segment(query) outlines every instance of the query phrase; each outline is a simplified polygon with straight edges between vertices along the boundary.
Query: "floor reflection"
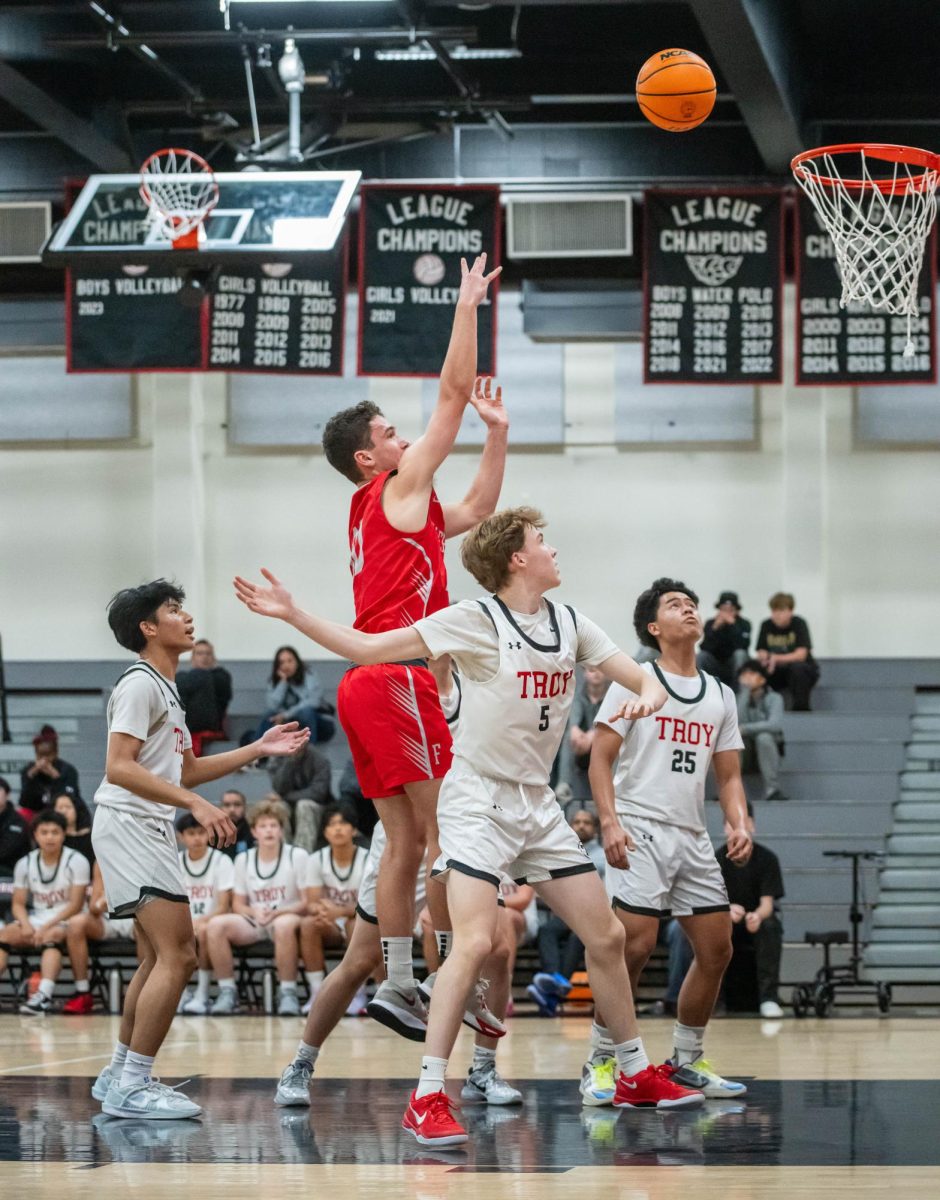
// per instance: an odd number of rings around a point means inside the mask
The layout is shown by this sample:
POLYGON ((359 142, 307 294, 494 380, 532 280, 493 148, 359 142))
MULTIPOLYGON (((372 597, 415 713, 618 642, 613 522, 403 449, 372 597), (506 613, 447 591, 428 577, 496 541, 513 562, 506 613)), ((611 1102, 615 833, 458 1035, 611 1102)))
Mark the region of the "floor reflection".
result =
POLYGON ((68 1162, 91 1167, 116 1162, 187 1162, 327 1164, 440 1163, 461 1171, 563 1171, 577 1166, 776 1165, 940 1165, 935 1113, 940 1110, 940 1083, 932 1081, 754 1081, 745 1101, 710 1101, 694 1114, 581 1108, 576 1086, 569 1081, 515 1081, 524 1091, 525 1105, 513 1109, 465 1105, 461 1113, 472 1139, 465 1150, 435 1151, 419 1146, 399 1126, 410 1082, 317 1079, 311 1109, 276 1109, 272 1082, 255 1079, 194 1079, 185 1090, 207 1109, 202 1122, 117 1120, 104 1117, 90 1095, 91 1078, 0 1078, 0 1161, 68 1162))

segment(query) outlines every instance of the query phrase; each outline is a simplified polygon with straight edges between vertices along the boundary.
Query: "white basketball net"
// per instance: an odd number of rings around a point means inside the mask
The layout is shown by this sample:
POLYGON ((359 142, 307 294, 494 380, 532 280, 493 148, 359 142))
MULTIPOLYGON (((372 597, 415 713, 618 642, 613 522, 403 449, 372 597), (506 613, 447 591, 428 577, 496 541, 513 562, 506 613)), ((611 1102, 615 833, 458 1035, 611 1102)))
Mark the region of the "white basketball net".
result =
POLYGON ((218 201, 218 187, 213 173, 199 156, 186 151, 170 149, 150 157, 142 166, 140 194, 150 210, 152 227, 161 230, 169 239, 178 239, 198 229, 205 217, 218 201))
POLYGON ((907 317, 906 358, 914 354, 911 323, 918 313, 918 284, 926 243, 937 214, 938 171, 892 162, 893 174, 876 177, 871 174, 864 148, 856 153, 861 165, 851 178, 862 183, 863 187, 846 187, 834 155, 825 153, 804 160, 793 172, 833 240, 842 283, 841 307, 853 301, 866 303, 873 309, 907 317))

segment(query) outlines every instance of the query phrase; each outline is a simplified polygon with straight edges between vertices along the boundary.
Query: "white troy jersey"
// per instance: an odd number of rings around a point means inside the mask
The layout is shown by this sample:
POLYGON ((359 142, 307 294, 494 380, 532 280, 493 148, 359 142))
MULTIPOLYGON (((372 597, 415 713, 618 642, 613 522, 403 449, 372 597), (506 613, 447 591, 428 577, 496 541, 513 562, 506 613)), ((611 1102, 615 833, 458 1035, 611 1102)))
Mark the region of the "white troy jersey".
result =
POLYGON ((179 857, 193 918, 213 915, 217 910, 222 892, 232 890, 234 885, 234 865, 232 859, 217 849, 209 847, 205 856, 194 862, 186 851, 181 851, 179 857))
POLYGON ((29 909, 36 921, 46 924, 67 908, 72 887, 76 885, 88 885, 90 878, 90 866, 87 858, 78 851, 68 848, 63 848, 55 866, 51 869, 43 863, 40 850, 36 848, 16 863, 14 870, 14 888, 26 888, 29 892, 29 909))
POLYGON ((698 831, 705 830, 704 800, 706 779, 713 755, 724 750, 739 750, 744 746, 738 728, 735 696, 732 691, 706 672, 689 678, 661 671, 657 663, 645 663, 641 669, 656 676, 666 689, 669 697, 663 708, 652 716, 636 721, 607 719, 635 695, 618 684, 610 685, 594 723, 608 725, 624 739, 614 770, 614 787, 617 813, 622 817, 638 816, 698 831))
POLYGON ((499 666, 494 676, 484 682, 462 679, 459 726, 455 735, 455 753, 470 763, 480 774, 523 784, 547 786, 551 768, 563 736, 575 693, 579 643, 575 610, 543 601, 548 611, 548 638, 543 644, 531 639, 517 624, 508 608, 497 598, 476 601, 491 620, 499 642, 499 666))
POLYGON ((234 871, 234 890, 236 894, 246 896, 250 905, 267 910, 283 908, 304 900, 309 857, 306 851, 297 846, 281 845, 277 859, 272 863, 259 862, 257 846, 245 851, 236 857, 234 871))

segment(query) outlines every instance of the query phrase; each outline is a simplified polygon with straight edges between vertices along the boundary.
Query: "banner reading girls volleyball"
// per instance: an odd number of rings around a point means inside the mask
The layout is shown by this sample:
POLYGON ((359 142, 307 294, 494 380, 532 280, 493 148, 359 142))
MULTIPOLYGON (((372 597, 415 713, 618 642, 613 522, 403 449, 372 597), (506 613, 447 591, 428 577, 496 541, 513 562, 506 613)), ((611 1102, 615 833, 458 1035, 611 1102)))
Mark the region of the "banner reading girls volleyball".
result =
MULTIPOLYGON (((488 271, 499 263, 500 245, 499 188, 482 186, 460 187, 406 185, 380 186, 365 185, 361 190, 359 261, 359 375, 438 376, 446 353, 460 284, 460 258, 471 264, 476 255, 486 251, 488 271)), ((496 306, 496 280, 478 311, 478 370, 482 375, 495 372, 496 306)))

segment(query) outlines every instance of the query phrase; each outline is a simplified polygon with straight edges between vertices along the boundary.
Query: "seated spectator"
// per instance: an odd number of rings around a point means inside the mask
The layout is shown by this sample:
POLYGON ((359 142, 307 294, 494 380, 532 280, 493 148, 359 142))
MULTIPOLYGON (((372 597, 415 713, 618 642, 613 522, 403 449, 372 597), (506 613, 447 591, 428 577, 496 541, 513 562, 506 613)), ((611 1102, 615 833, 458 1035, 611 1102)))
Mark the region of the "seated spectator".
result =
POLYGON ((241 739, 243 745, 259 739, 273 725, 296 721, 303 727, 310 728, 310 742, 325 742, 335 733, 335 720, 326 710, 320 686, 312 670, 306 667, 296 650, 289 646, 281 646, 275 654, 270 681, 266 694, 263 716, 255 730, 246 732, 241 739))
POLYGON ((54 796, 67 788, 71 788, 76 796, 80 795, 78 774, 76 768, 58 757, 58 736, 53 726, 45 725, 34 739, 35 761, 23 769, 21 777, 21 788, 19 800, 19 808, 29 813, 35 813, 51 806, 54 796))
POLYGON ((742 769, 744 773, 760 772, 765 788, 764 799, 777 801, 789 799, 779 787, 780 763, 784 748, 783 724, 784 706, 782 697, 767 686, 767 670, 758 659, 746 661, 739 673, 740 687, 737 700, 739 729, 744 741, 742 756, 742 769))
POLYGON ((64 788, 54 796, 53 808, 66 819, 66 833, 65 844, 67 848, 76 850, 86 856, 91 864, 95 861, 95 857, 91 839, 91 815, 85 802, 68 788, 64 788))
POLYGON ((563 767, 560 773, 571 790, 570 796, 560 787, 558 794, 559 801, 564 805, 572 801, 591 801, 591 792, 588 780, 588 770, 594 735, 594 721, 610 683, 597 667, 584 667, 582 680, 578 687, 569 718, 567 742, 562 754, 563 767))
POLYGON ((278 1015, 300 1015, 300 1005, 297 989, 300 921, 307 908, 305 895, 308 855, 301 848, 284 844, 290 815, 282 802, 264 800, 252 808, 248 818, 256 845, 236 856, 234 872, 233 912, 216 918, 209 923, 207 934, 210 960, 218 982, 218 995, 210 1010, 211 1015, 228 1015, 238 1009, 238 996, 235 983, 233 947, 252 945, 265 940, 273 942, 278 982, 278 1015))
POLYGON ((794 614, 795 602, 793 595, 780 592, 770 598, 771 617, 762 623, 757 640, 756 657, 766 669, 770 687, 778 692, 790 689, 793 711, 810 711, 810 693, 819 678, 820 670, 812 655, 812 645, 809 628, 805 620, 794 614))
POLYGON ((310 995, 302 1011, 308 1012, 325 977, 325 948, 346 947, 355 918, 359 889, 369 852, 354 842, 355 828, 346 812, 341 807, 333 805, 325 810, 323 817, 321 847, 311 854, 308 862, 306 886, 307 913, 301 920, 300 945, 310 995))
POLYGON ((219 740, 225 738, 224 723, 228 707, 232 697, 232 681, 230 673, 216 662, 213 645, 205 638, 195 641, 191 657, 190 669, 179 673, 176 678, 176 685, 186 713, 186 724, 191 734, 193 755, 200 758, 204 741, 219 740))
POLYGON ((181 998, 177 1012, 200 1015, 208 1013, 212 974, 207 941, 207 930, 210 919, 231 912, 234 881, 234 867, 231 859, 220 850, 210 847, 208 833, 190 812, 186 812, 177 820, 176 831, 184 847, 179 855, 193 922, 198 958, 196 986, 187 988, 181 998))
MULTIPOLYGON (((30 844, 27 820, 16 808, 11 799, 11 789, 7 779, 0 777, 0 881, 12 881, 16 863, 29 852, 30 844)), ((5 888, 0 894, 0 918, 5 918, 9 911, 12 901, 12 891, 5 888)))
POLYGON ((359 785, 351 756, 342 772, 339 784, 339 802, 343 805, 353 818, 361 840, 365 843, 370 843, 378 820, 378 816, 372 800, 364 797, 359 785))
POLYGON ((87 1015, 93 1012, 94 1005, 89 982, 90 943, 123 940, 136 940, 136 924, 133 917, 110 919, 100 868, 94 863, 92 870, 92 889, 87 911, 80 912, 69 919, 66 939, 74 983, 74 994, 65 1002, 62 1012, 67 1015, 87 1015))
MULTIPOLYGON (((547 908, 539 905, 537 939, 541 969, 527 988, 527 994, 535 1001, 541 1016, 554 1016, 559 1004, 571 990, 571 975, 583 965, 584 946, 563 921, 547 908)), ((568 823, 578 835, 586 852, 603 878, 606 870, 606 859, 598 835, 597 819, 591 811, 582 808, 575 812, 568 823)))
POLYGON ((715 606, 716 610, 715 616, 704 623, 704 633, 697 657, 697 664, 700 669, 717 677, 737 691, 738 675, 740 669, 748 658, 751 633, 751 623, 741 616, 741 609, 737 593, 729 590, 721 593, 715 606))
POLYGON ((233 860, 242 852, 251 848, 254 844, 254 840, 246 813, 247 807, 246 797, 241 791, 234 789, 227 789, 223 794, 221 800, 221 806, 236 828, 236 840, 231 846, 222 848, 222 852, 233 860))
POLYGON ((90 865, 87 859, 76 851, 64 848, 66 823, 61 815, 49 808, 40 812, 32 823, 32 834, 37 847, 15 865, 11 923, 0 930, 0 976, 6 968, 10 950, 40 951, 41 980, 37 991, 20 1008, 21 1013, 35 1015, 49 1012, 62 964, 61 944, 66 938, 68 920, 83 909, 90 873, 90 865))
MULTIPOLYGON (((716 855, 723 874, 731 906, 733 956, 725 976, 724 988, 728 1011, 753 1011, 755 994, 760 1015, 767 1019, 783 1017, 778 995, 783 933, 775 902, 785 896, 779 860, 773 852, 755 840, 751 857, 746 864, 735 864, 728 860, 726 846, 721 846, 716 855)), ((748 803, 747 829, 753 837, 755 830, 752 805, 748 803)))
POLYGON ((292 842, 311 853, 319 840, 324 810, 332 802, 331 789, 331 767, 328 757, 306 742, 293 755, 269 760, 268 765, 273 795, 287 804, 291 814, 293 831, 292 842))

